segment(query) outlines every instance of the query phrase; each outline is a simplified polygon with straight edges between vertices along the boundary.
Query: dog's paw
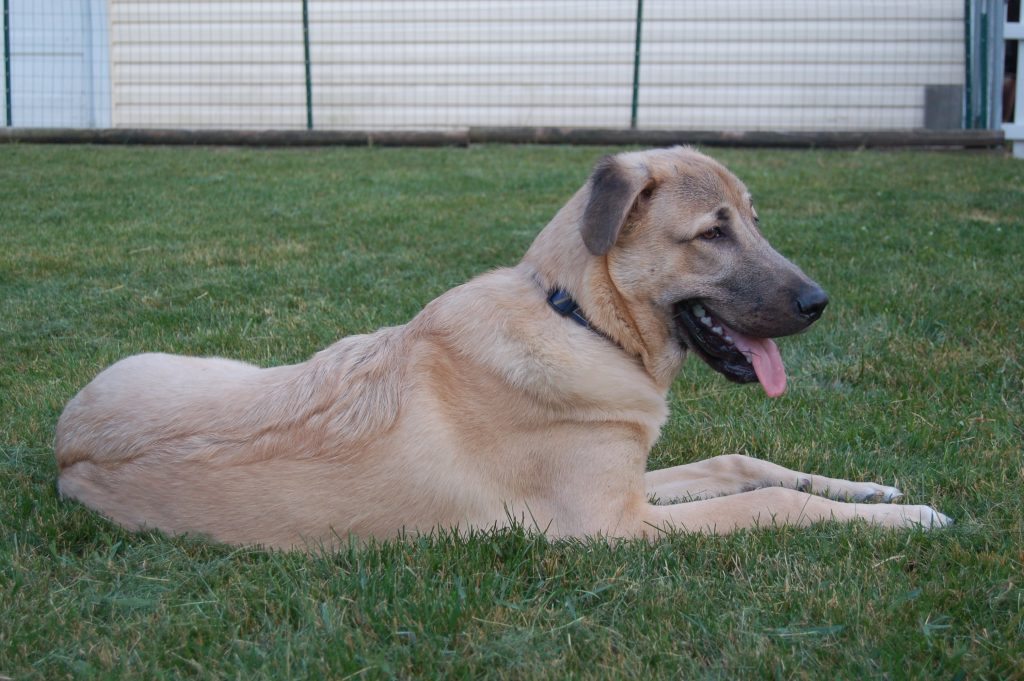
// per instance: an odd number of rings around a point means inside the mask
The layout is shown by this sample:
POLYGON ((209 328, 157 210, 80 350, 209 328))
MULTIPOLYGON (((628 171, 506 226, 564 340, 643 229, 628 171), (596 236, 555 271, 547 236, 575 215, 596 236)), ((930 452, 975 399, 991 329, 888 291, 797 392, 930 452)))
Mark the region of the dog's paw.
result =
POLYGON ((898 525, 905 527, 918 527, 925 530, 936 529, 950 526, 954 523, 953 519, 926 505, 910 505, 906 506, 897 506, 900 521, 898 525))
POLYGON ((883 502, 890 503, 901 499, 904 495, 898 488, 872 483, 859 483, 861 488, 855 492, 851 501, 862 502, 883 502))
POLYGON ((838 480, 832 480, 820 491, 815 484, 811 490, 805 489, 801 491, 807 491, 841 501, 860 503, 871 503, 878 502, 889 503, 897 501, 905 495, 897 488, 868 482, 857 482, 838 480))

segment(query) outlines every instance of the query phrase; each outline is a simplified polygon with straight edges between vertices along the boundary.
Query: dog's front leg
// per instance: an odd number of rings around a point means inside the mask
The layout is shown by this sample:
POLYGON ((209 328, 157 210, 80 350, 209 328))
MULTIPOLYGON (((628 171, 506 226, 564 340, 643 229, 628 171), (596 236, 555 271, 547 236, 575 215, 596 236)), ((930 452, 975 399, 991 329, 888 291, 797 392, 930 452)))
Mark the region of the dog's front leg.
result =
POLYGON ((742 528, 781 525, 805 526, 813 523, 831 520, 845 522, 860 519, 886 527, 902 528, 918 526, 927 529, 946 526, 953 522, 950 518, 925 505, 865 504, 841 502, 783 487, 768 487, 748 492, 704 500, 668 505, 646 504, 640 512, 639 534, 653 537, 662 531, 674 529, 695 532, 724 534, 742 528))
POLYGON ((660 501, 704 499, 735 494, 765 487, 787 487, 839 500, 858 501, 893 501, 903 496, 897 488, 866 482, 857 482, 804 473, 769 462, 738 454, 732 454, 645 473, 645 486, 648 497, 653 497, 660 501))

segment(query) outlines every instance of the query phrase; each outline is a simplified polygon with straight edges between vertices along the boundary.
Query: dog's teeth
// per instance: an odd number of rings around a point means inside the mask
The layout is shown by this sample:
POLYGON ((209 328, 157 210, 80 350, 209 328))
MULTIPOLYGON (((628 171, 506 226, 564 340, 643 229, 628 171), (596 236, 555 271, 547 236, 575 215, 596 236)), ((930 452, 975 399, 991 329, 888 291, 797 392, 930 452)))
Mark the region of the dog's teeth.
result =
POLYGON ((712 332, 716 334, 721 336, 723 333, 723 328, 719 326, 715 326, 712 328, 712 332))
POLYGON ((706 316, 702 316, 700 319, 701 323, 708 327, 712 327, 712 322, 711 318, 706 316))
POLYGON ((734 342, 732 337, 728 335, 726 335, 725 337, 724 335, 724 340, 729 343, 733 343, 734 342))
POLYGON ((706 316, 704 308, 700 305, 696 305, 692 307, 693 314, 697 317, 702 318, 706 316))

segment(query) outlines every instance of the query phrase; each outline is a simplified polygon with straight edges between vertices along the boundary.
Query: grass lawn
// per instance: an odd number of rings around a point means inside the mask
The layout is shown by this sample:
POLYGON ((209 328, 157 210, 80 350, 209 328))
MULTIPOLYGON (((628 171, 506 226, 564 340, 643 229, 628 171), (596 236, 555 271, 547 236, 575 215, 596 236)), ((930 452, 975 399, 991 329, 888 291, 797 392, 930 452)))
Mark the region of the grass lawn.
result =
POLYGON ((806 471, 899 485, 910 503, 927 503, 958 520, 954 528, 931 533, 824 524, 806 530, 762 529, 719 538, 677 534, 657 543, 554 542, 517 530, 463 539, 445 535, 376 544, 318 556, 216 546, 197 539, 128 534, 54 492, 53 428, 64 403, 105 365, 142 350, 228 356, 266 365, 300 361, 342 336, 405 322, 439 293, 487 269, 516 262, 538 231, 580 184, 603 149, 552 147, 278 150, 78 147, 0 145, 0 678, 479 678, 1024 678, 1024 162, 987 154, 713 150, 750 186, 768 238, 829 290, 833 304, 809 333, 779 342, 790 376, 789 393, 771 402, 757 386, 735 387, 695 359, 685 366, 671 393, 672 415, 650 459, 653 468, 727 452, 743 452, 806 471))

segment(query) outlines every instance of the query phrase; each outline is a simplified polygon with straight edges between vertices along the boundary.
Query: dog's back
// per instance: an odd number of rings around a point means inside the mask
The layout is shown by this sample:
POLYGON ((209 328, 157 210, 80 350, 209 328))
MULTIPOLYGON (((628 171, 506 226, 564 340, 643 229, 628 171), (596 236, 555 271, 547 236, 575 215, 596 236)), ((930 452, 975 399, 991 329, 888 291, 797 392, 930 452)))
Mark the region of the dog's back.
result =
POLYGON ((55 445, 58 464, 62 472, 85 458, 96 464, 116 465, 153 452, 155 448, 172 446, 175 439, 187 436, 186 432, 199 414, 209 418, 217 413, 209 410, 213 404, 225 405, 225 397, 234 397, 233 404, 247 392, 245 385, 254 381, 262 371, 258 367, 233 360, 196 358, 154 353, 148 353, 123 359, 102 372, 70 401, 58 421, 55 445), (140 423, 148 424, 150 428, 139 428, 140 423))
POLYGON ((292 507, 308 526, 310 509, 319 507, 326 513, 338 503, 320 503, 312 496, 328 465, 335 476, 350 464, 363 441, 382 435, 397 416, 402 372, 392 361, 403 335, 400 327, 347 338, 301 364, 267 369, 222 358, 197 358, 163 354, 142 354, 121 360, 98 375, 66 407, 58 423, 55 442, 61 495, 79 500, 129 529, 159 528, 172 533, 199 532, 237 543, 276 543, 266 528, 278 527, 282 545, 288 545, 302 532, 287 518, 292 507))

